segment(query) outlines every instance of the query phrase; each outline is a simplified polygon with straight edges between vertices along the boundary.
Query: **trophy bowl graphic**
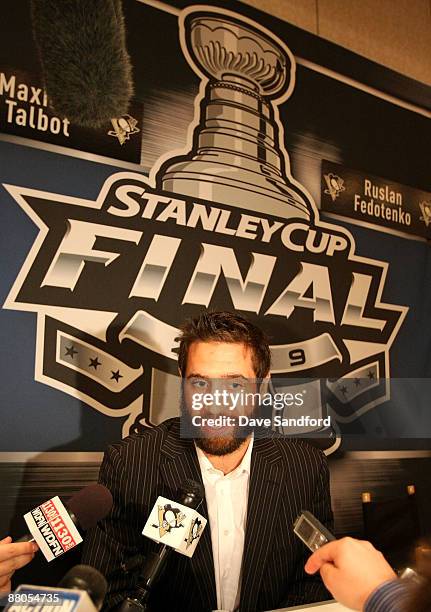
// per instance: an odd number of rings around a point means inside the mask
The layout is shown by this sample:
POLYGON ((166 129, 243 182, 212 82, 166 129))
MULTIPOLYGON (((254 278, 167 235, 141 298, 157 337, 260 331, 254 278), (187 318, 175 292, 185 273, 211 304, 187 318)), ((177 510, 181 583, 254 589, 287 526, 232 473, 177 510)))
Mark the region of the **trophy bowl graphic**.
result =
POLYGON ((289 86, 292 60, 281 42, 245 22, 228 14, 195 10, 186 15, 181 33, 181 43, 195 72, 207 82, 204 96, 200 102, 200 120, 194 131, 192 151, 187 155, 169 160, 162 167, 159 175, 163 190, 283 217, 310 220, 312 207, 307 197, 289 178, 286 170, 289 166, 287 154, 280 150, 279 127, 274 117, 274 105, 283 98, 289 86))

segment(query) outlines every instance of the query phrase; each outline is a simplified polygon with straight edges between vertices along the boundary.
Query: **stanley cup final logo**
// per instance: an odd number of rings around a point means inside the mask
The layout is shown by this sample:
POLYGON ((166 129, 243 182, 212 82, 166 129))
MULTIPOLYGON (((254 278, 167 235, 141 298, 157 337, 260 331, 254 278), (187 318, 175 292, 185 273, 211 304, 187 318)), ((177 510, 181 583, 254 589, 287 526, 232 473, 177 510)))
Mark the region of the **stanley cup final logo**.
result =
POLYGON ((322 414, 332 411, 338 421, 350 421, 389 398, 390 349, 408 309, 404 306, 385 303, 382 296, 389 265, 357 253, 353 235, 344 228, 320 219, 317 207, 305 187, 292 177, 279 110, 294 92, 295 59, 285 44, 259 25, 238 14, 202 5, 184 10, 179 17, 180 46, 189 65, 202 81, 195 103, 195 116, 184 151, 167 151, 150 172, 150 177, 134 172, 113 173, 104 183, 95 201, 13 185, 4 187, 41 230, 8 296, 4 307, 37 312, 36 380, 66 392, 108 416, 124 418, 123 435, 169 418, 156 391, 175 389, 166 405, 177 406, 179 383, 174 340, 181 322, 205 309, 236 310, 266 330, 272 340, 272 370, 282 390, 294 384, 292 379, 305 378, 316 409, 322 414))

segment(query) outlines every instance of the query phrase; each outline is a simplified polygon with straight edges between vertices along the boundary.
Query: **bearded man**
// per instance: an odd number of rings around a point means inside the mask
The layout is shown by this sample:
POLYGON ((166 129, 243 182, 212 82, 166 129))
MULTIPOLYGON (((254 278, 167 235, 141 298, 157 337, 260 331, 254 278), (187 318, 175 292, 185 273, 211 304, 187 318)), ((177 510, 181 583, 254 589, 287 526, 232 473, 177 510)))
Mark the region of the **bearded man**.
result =
POLYGON ((187 478, 203 484, 205 497, 199 511, 209 522, 191 559, 175 553, 170 555, 163 575, 151 592, 149 603, 151 610, 186 612, 221 610, 257 611, 304 604, 327 599, 328 594, 319 578, 305 574, 306 549, 293 533, 293 522, 302 510, 310 510, 327 528, 332 529, 328 468, 324 454, 303 440, 283 437, 267 429, 263 435, 240 423, 239 414, 247 418, 260 414, 261 406, 253 400, 229 403, 234 396, 250 397, 267 387, 270 370, 270 350, 265 333, 244 318, 230 312, 202 313, 183 325, 179 339, 178 365, 182 381, 180 417, 168 420, 111 446, 103 459, 99 480, 113 493, 114 505, 110 515, 88 534, 84 547, 83 562, 99 569, 108 579, 109 589, 104 609, 112 609, 133 592, 140 567, 127 571, 128 560, 140 552, 145 556, 157 548, 157 544, 141 536, 143 527, 158 496, 175 500, 178 489, 187 478), (224 400, 201 403, 198 409, 196 400, 207 396, 224 400), (197 413, 199 425, 193 425, 197 413))

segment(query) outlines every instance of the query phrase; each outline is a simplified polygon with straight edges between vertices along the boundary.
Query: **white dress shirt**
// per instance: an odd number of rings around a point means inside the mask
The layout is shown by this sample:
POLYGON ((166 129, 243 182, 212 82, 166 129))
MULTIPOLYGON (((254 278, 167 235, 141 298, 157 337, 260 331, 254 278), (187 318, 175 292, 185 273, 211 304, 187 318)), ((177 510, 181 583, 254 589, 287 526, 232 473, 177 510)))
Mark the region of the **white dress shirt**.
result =
POLYGON ((248 498, 249 482, 253 437, 251 437, 246 453, 237 468, 225 476, 221 470, 214 468, 208 458, 200 448, 196 448, 204 485, 211 535, 218 609, 232 611, 238 607, 240 596, 240 582, 244 543, 248 498))

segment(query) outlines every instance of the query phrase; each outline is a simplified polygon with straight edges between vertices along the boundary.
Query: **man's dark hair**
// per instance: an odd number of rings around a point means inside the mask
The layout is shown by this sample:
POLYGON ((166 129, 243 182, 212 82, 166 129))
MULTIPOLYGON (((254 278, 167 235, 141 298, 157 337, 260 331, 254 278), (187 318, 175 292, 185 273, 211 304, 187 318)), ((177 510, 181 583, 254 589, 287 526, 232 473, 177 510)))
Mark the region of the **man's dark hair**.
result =
POLYGON ((181 374, 185 376, 189 348, 193 342, 199 341, 206 342, 217 341, 215 342, 241 343, 250 348, 252 352, 252 361, 257 379, 262 379, 269 372, 271 359, 268 339, 265 333, 242 316, 226 311, 205 312, 194 318, 186 321, 180 328, 181 334, 175 340, 180 343, 178 354, 178 363, 181 374))

